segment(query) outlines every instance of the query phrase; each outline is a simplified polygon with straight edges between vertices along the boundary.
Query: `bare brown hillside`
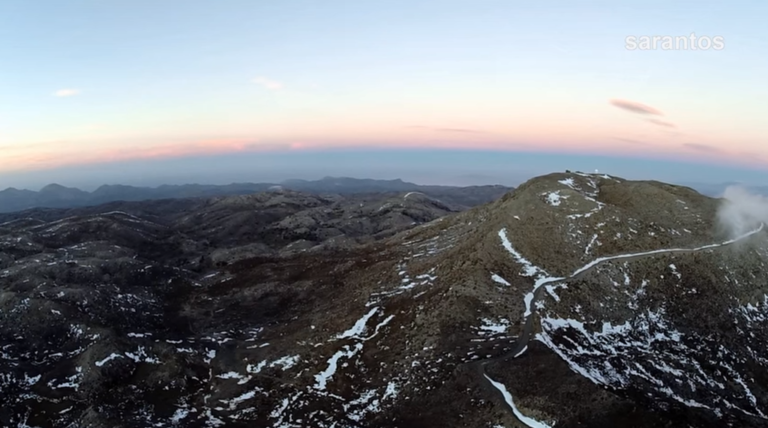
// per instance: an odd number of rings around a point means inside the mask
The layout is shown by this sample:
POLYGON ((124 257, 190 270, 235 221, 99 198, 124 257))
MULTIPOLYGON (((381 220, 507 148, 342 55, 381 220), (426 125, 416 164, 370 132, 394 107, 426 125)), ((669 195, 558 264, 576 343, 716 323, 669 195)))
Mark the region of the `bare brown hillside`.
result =
POLYGON ((260 225, 275 210, 290 210, 292 200, 247 198, 208 201, 159 226, 139 212, 95 232, 83 225, 103 222, 79 216, 49 234, 58 223, 32 219, 1 226, 5 259, 0 279, 0 390, 6 399, 0 414, 2 424, 101 426, 428 427, 674 427, 765 426, 768 374, 761 351, 767 344, 766 234, 759 226, 734 244, 725 243, 713 223, 718 202, 687 188, 655 182, 635 182, 604 175, 561 173, 534 178, 495 202, 454 214, 430 200, 406 197, 333 211, 334 201, 302 201, 307 210, 260 225), (218 264, 181 265, 169 254, 227 251, 244 246, 260 249, 218 264), (346 245, 331 245, 334 230, 341 231, 346 245), (154 242, 147 253, 135 246, 144 242, 154 242))

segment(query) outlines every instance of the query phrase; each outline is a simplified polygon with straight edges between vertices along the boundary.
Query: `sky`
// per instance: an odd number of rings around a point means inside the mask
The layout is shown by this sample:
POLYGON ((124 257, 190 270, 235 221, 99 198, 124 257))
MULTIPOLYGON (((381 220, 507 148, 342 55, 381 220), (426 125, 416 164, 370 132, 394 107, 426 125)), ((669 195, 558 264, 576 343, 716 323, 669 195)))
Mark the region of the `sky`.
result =
POLYGON ((204 1, 3 0, 0 11, 0 187, 38 188, 51 182, 87 188, 105 184, 220 183, 341 175, 377 178, 401 178, 424 183, 515 184, 529 176, 565 169, 600 170, 629 178, 654 178, 669 181, 739 181, 768 184, 768 84, 768 26, 764 26, 768 3, 752 1, 570 1, 524 2, 504 0, 374 1, 204 1), (639 42, 657 35, 657 45, 629 49, 628 36, 639 42))

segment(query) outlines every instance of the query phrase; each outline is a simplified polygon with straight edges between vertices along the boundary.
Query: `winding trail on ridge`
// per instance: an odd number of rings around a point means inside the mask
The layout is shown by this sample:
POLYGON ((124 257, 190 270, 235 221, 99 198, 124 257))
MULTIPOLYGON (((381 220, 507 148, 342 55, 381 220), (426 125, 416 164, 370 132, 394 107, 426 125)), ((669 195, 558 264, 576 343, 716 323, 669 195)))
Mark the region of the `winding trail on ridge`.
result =
POLYGON ((719 243, 693 248, 677 248, 653 250, 645 252, 625 254, 597 258, 576 270, 569 276, 564 278, 547 278, 542 281, 537 280, 531 301, 527 303, 527 308, 531 308, 525 316, 525 322, 522 332, 518 337, 515 345, 509 352, 497 357, 468 362, 465 369, 475 373, 481 380, 481 384, 488 388, 491 393, 497 396, 501 396, 505 402, 507 407, 518 421, 525 426, 536 428, 551 428, 550 426, 522 415, 513 404, 512 397, 503 384, 495 381, 486 374, 485 367, 490 364, 515 358, 523 354, 527 348, 533 329, 535 303, 546 289, 546 285, 554 283, 565 283, 580 279, 597 267, 607 262, 618 260, 634 261, 657 255, 680 253, 687 254, 726 247, 760 233, 765 227, 765 223, 760 223, 759 227, 736 238, 719 243))

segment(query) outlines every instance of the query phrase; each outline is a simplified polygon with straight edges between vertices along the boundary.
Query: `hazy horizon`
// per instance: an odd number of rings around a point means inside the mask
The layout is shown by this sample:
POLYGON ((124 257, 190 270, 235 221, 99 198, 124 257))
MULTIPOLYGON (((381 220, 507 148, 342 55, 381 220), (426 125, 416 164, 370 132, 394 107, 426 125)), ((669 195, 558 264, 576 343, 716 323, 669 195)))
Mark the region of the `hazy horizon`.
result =
POLYGON ((124 162, 52 169, 45 171, 21 172, 1 175, 0 190, 8 187, 36 190, 53 183, 91 191, 105 184, 116 184, 153 187, 165 184, 210 184, 217 185, 250 182, 279 182, 289 179, 317 180, 326 176, 381 179, 398 179, 424 185, 454 185, 458 186, 496 184, 515 186, 535 176, 568 170, 591 172, 598 171, 628 179, 648 179, 680 184, 720 184, 728 182, 738 182, 750 185, 764 185, 768 183, 768 173, 753 169, 662 160, 597 156, 456 150, 391 150, 387 151, 360 151, 223 155, 124 162))

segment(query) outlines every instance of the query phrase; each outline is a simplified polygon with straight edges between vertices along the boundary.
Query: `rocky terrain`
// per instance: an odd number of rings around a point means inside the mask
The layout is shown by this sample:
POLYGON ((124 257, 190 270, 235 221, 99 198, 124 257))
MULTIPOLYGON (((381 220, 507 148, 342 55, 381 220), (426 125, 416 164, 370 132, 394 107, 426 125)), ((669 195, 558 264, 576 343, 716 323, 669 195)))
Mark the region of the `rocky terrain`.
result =
POLYGON ((752 218, 739 236, 727 236, 715 221, 720 202, 687 188, 656 182, 635 182, 605 175, 563 173, 534 178, 494 202, 459 212, 442 201, 416 194, 322 197, 285 191, 224 198, 123 203, 72 210, 40 210, 4 215, 0 221, 0 425, 17 427, 527 427, 764 427, 768 410, 768 364, 763 351, 768 343, 768 243, 762 223, 752 218))
POLYGON ((138 251, 150 258, 161 258, 178 266, 199 271, 209 265, 222 266, 248 257, 285 255, 307 250, 318 251, 347 248, 363 243, 376 241, 463 209, 459 206, 447 204, 418 192, 396 194, 316 195, 286 190, 277 190, 247 195, 212 198, 177 199, 137 202, 115 202, 94 207, 67 209, 37 209, 0 215, 0 231, 29 231, 42 248, 60 248, 77 244, 115 244, 138 251))
POLYGON ((68 208, 98 205, 118 201, 138 201, 179 198, 199 198, 250 194, 278 189, 299 191, 318 195, 325 194, 337 194, 346 195, 378 193, 401 194, 407 192, 419 192, 438 199, 452 206, 466 208, 486 203, 495 200, 512 189, 504 186, 493 185, 458 187, 451 186, 419 185, 398 179, 392 180, 359 179, 344 177, 326 177, 319 180, 289 180, 279 183, 235 183, 227 185, 204 185, 196 184, 174 185, 164 185, 157 187, 139 187, 124 185, 103 185, 91 192, 55 184, 50 184, 37 191, 9 188, 0 191, 0 213, 15 212, 39 207, 48 208, 68 208))

